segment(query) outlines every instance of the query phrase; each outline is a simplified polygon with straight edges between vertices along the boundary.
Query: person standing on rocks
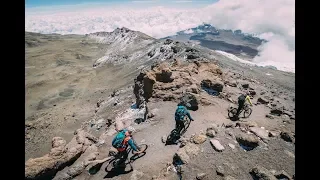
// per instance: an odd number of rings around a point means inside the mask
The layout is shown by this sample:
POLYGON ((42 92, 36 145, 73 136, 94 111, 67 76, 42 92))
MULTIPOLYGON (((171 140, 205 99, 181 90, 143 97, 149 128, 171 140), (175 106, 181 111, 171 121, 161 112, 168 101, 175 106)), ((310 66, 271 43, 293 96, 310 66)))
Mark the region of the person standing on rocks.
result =
POLYGON ((132 137, 132 133, 134 130, 133 128, 129 126, 129 127, 118 132, 118 133, 114 138, 112 141, 112 146, 118 150, 118 156, 119 156, 121 160, 120 160, 119 164, 123 164, 127 158, 128 156, 127 147, 129 146, 135 151, 134 154, 138 154, 142 152, 143 151, 139 151, 132 137))
POLYGON ((243 108, 246 101, 248 101, 251 106, 252 106, 252 103, 249 96, 249 92, 244 92, 246 93, 242 93, 238 98, 238 107, 236 115, 236 117, 238 117, 241 109, 243 108))
POLYGON ((179 103, 177 108, 175 112, 176 129, 178 130, 178 134, 180 135, 182 129, 185 127, 184 122, 184 117, 187 115, 190 120, 193 121, 195 120, 191 117, 191 116, 187 108, 187 107, 189 108, 191 107, 190 103, 179 103))

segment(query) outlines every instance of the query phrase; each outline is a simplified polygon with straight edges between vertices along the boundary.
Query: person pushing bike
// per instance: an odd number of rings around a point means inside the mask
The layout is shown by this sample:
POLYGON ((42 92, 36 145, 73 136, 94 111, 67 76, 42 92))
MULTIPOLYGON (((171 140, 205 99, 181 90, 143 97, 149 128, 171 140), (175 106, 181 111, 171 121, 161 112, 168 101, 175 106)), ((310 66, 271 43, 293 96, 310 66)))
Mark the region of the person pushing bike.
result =
POLYGON ((249 92, 245 92, 241 94, 238 98, 238 107, 236 115, 236 117, 238 117, 241 110, 244 106, 244 105, 247 100, 252 107, 252 103, 249 96, 250 93, 249 92))

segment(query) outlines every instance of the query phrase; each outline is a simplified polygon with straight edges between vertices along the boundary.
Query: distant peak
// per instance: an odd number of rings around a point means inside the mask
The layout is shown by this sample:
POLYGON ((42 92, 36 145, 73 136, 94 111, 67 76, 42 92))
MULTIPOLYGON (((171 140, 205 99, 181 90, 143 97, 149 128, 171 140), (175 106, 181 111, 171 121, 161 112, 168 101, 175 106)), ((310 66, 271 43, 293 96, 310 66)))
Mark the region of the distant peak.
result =
POLYGON ((123 27, 119 28, 119 27, 115 29, 114 32, 120 31, 121 32, 130 32, 128 31, 133 32, 135 31, 128 29, 130 28, 123 27))

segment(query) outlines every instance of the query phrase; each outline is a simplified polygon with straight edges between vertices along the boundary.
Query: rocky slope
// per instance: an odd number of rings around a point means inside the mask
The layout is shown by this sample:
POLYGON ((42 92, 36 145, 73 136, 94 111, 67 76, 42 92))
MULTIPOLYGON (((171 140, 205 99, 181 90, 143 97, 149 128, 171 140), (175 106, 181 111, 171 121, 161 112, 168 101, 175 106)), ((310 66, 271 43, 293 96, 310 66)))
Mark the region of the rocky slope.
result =
POLYGON ((141 33, 122 28, 110 33, 96 33, 85 36, 75 36, 45 35, 26 33, 26 92, 26 156, 26 179, 99 179, 106 178, 129 179, 191 179, 253 179, 258 178, 271 179, 292 178, 295 172, 294 159, 295 145, 294 74, 265 68, 241 64, 206 48, 170 40, 156 40, 141 33), (134 137, 138 143, 147 143, 149 147, 145 156, 128 165, 124 171, 115 173, 106 172, 112 138, 116 131, 128 126, 133 126, 136 130, 134 137), (162 141, 174 127, 173 115, 177 104, 181 100, 191 102, 191 114, 195 120, 190 126, 178 145, 165 146, 162 141), (254 105, 252 114, 249 118, 232 121, 227 117, 227 109, 231 106, 236 106, 237 95, 244 90, 250 91, 254 105), (44 108, 36 109, 31 107, 40 105, 44 108), (126 54, 129 58, 117 58, 126 54), (63 76, 60 72, 72 72, 63 76), (42 81, 38 86, 30 86, 42 81), (50 57, 52 53, 60 56, 50 57), (58 65, 62 61, 66 63, 58 65))

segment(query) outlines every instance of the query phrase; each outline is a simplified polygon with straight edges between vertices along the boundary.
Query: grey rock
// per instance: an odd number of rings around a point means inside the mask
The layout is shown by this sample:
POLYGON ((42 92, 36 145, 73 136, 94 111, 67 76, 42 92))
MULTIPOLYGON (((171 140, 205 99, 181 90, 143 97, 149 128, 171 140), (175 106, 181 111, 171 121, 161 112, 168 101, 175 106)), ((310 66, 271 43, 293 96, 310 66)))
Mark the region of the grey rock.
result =
POLYGON ((234 145, 230 143, 228 145, 231 149, 235 149, 235 145, 234 145))
POLYGON ((291 176, 285 171, 283 170, 277 172, 273 175, 278 179, 285 180, 292 180, 291 176))
POLYGON ((264 129, 257 127, 251 127, 249 128, 252 133, 264 140, 268 140, 269 138, 269 133, 264 129))
POLYGON ((267 114, 266 117, 270 119, 274 119, 274 116, 270 114, 267 114))
POLYGON ((242 84, 242 87, 246 89, 249 88, 249 84, 242 84))
POLYGON ((211 139, 210 142, 213 147, 216 151, 221 152, 225 149, 220 143, 219 141, 215 139, 211 139))
POLYGON ((257 101, 258 102, 262 104, 267 104, 270 102, 266 99, 261 97, 259 97, 257 101))
POLYGON ((206 175, 206 173, 198 173, 196 177, 197 180, 202 180, 206 175))
POLYGON ((223 167, 221 166, 216 166, 216 171, 217 175, 222 176, 226 175, 225 174, 225 171, 223 167))
POLYGON ((279 136, 281 132, 279 131, 275 131, 277 130, 273 131, 269 131, 269 132, 268 136, 271 137, 275 137, 279 136))
POLYGON ((282 110, 278 108, 273 108, 275 109, 271 109, 270 113, 274 115, 275 115, 279 116, 283 114, 283 110, 282 110))
POLYGON ((212 138, 215 137, 216 134, 214 130, 212 129, 207 129, 206 134, 207 136, 212 138))
POLYGON ((277 178, 269 171, 265 168, 261 166, 257 166, 253 168, 252 168, 250 173, 255 177, 260 180, 277 180, 277 178))
POLYGON ((237 179, 233 177, 228 175, 229 176, 225 176, 224 179, 225 180, 237 180, 237 179))
POLYGON ((280 133, 281 138, 286 141, 289 142, 295 142, 295 139, 292 133, 285 131, 284 131, 280 133))
POLYGON ((259 146, 259 140, 256 136, 247 134, 245 133, 239 133, 238 135, 237 133, 236 139, 240 145, 243 145, 251 148, 255 148, 255 147, 259 146))

